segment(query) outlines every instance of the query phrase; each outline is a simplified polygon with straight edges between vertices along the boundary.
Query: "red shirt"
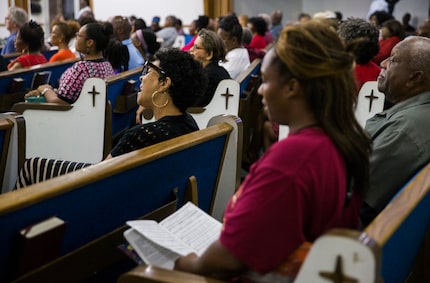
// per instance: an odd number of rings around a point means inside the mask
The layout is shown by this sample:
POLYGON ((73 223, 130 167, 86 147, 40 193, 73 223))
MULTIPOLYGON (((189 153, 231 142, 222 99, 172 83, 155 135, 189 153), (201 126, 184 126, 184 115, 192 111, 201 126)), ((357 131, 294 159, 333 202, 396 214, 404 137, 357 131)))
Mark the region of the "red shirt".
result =
POLYGON ((320 128, 308 128, 295 133, 275 144, 269 149, 251 169, 248 175, 239 189, 229 202, 226 209, 223 229, 221 233, 220 240, 224 247, 252 270, 261 273, 266 273, 273 270, 285 261, 291 253, 306 241, 311 242, 331 228, 337 227, 358 228, 361 200, 356 195, 345 209, 346 185, 347 178, 344 159, 330 139, 320 128))
POLYGON ((363 84, 368 81, 376 81, 381 69, 380 67, 371 61, 365 64, 356 64, 355 69, 354 71, 357 85, 357 89, 360 90, 363 84))
POLYGON ((8 65, 8 69, 12 67, 16 62, 20 63, 22 67, 29 67, 35 65, 46 63, 48 62, 46 58, 41 54, 24 54, 26 55, 22 55, 11 61, 8 65))
POLYGON ((379 53, 375 56, 372 60, 375 64, 380 65, 381 62, 390 56, 392 48, 399 42, 402 40, 397 36, 393 36, 386 39, 380 39, 379 43, 380 49, 379 53))
POLYGON ((257 34, 253 36, 251 41, 248 46, 255 49, 259 50, 260 49, 264 49, 267 45, 265 37, 257 34))

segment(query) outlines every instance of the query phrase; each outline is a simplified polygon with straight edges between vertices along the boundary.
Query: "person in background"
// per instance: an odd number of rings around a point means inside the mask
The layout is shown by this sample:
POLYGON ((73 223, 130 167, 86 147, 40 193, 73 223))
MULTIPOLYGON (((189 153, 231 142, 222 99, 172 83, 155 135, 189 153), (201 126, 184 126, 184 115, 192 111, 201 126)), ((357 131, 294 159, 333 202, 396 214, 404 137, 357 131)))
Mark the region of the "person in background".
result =
POLYGON ((259 89, 271 120, 290 127, 289 137, 274 144, 253 166, 240 187, 227 205, 219 238, 200 256, 193 254, 180 257, 175 263, 175 269, 240 282, 292 282, 304 258, 295 255, 308 248, 318 237, 332 228, 339 227, 358 229, 360 204, 368 185, 371 142, 356 120, 353 111, 356 91, 352 72, 353 56, 347 52, 337 33, 324 22, 312 20, 304 24, 287 26, 282 30, 275 47, 269 50, 264 59, 261 70, 263 81, 259 89))
POLYGON ((243 28, 247 28, 248 24, 249 16, 245 14, 240 15, 238 16, 239 22, 243 28))
POLYGON ((9 71, 29 67, 35 65, 46 63, 48 62, 44 55, 41 52, 44 46, 44 32, 41 26, 37 23, 31 20, 22 26, 19 30, 17 35, 15 39, 15 49, 23 54, 10 62, 7 67, 9 71))
POLYGON ((252 39, 248 46, 250 48, 252 48, 258 50, 265 49, 267 45, 266 38, 265 40, 265 36, 267 29, 267 24, 265 20, 261 17, 251 17, 248 22, 248 27, 251 31, 253 35, 252 39))
POLYGON ((271 23, 270 32, 276 42, 277 39, 278 38, 283 26, 282 23, 283 14, 282 13, 280 10, 274 10, 271 16, 271 23))
POLYGON ((131 34, 131 38, 132 42, 137 49, 145 60, 146 60, 160 49, 161 44, 158 42, 155 33, 151 31, 153 30, 147 29, 140 29, 131 34))
POLYGON ((402 25, 406 36, 414 35, 416 34, 416 30, 415 27, 411 26, 409 22, 410 22, 411 18, 411 14, 409 13, 405 13, 402 18, 402 25))
POLYGON ((214 95, 216 89, 220 81, 224 79, 230 79, 230 76, 226 69, 219 65, 219 62, 225 61, 226 51, 225 45, 222 39, 215 32, 205 29, 201 29, 195 42, 193 47, 190 52, 196 60, 201 63, 209 79, 208 86, 204 96, 199 99, 194 106, 203 107, 210 103, 214 95))
POLYGON ((384 22, 388 20, 394 19, 392 15, 387 12, 383 11, 375 11, 374 13, 370 15, 369 20, 369 21, 379 29, 381 29, 384 22))
POLYGON ((146 21, 141 18, 137 18, 132 21, 131 22, 131 33, 135 32, 136 30, 143 29, 147 29, 146 21))
POLYGON ((76 58, 75 53, 69 49, 69 43, 79 30, 80 28, 78 22, 74 21, 57 21, 51 24, 51 44, 58 47, 58 52, 53 55, 49 60, 49 62, 61 61, 67 59, 76 58))
POLYGON ((172 15, 170 15, 166 17, 164 27, 160 30, 156 32, 157 37, 162 39, 163 40, 161 44, 162 47, 171 47, 175 41, 178 34, 176 29, 175 26, 176 21, 176 17, 172 15))
POLYGON ((236 16, 231 15, 225 17, 220 21, 218 30, 218 34, 224 42, 227 52, 225 61, 218 64, 225 68, 228 72, 231 78, 235 79, 236 77, 250 65, 249 55, 247 49, 243 47, 242 42, 242 35, 243 37, 242 27, 239 22, 236 16))
POLYGON ((175 27, 177 31, 177 34, 180 35, 185 35, 185 33, 183 29, 183 24, 181 19, 177 18, 175 23, 175 27))
POLYGON ((111 64, 115 74, 117 74, 128 70, 129 60, 129 52, 127 46, 123 45, 121 41, 119 39, 115 38, 111 38, 106 49, 103 50, 103 57, 111 64))
POLYGON ((430 38, 430 20, 427 20, 419 26, 417 30, 417 35, 430 38))
POLYGON ((152 19, 150 29, 155 33, 162 29, 161 28, 159 22, 160 24, 160 17, 158 16, 154 16, 152 19))
MULTIPOLYGON (((189 53, 172 48, 159 49, 152 62, 147 60, 144 65, 140 79, 140 90, 137 96, 137 103, 143 107, 154 111, 155 122, 137 125, 127 130, 106 158, 109 159, 136 150, 195 131, 200 130, 192 116, 186 112, 187 108, 193 105, 196 100, 203 95, 207 84, 207 78, 200 63, 195 60, 189 53)), ((25 161, 23 168, 20 172, 16 187, 20 188, 86 167, 92 164, 39 158, 32 158, 25 161), (39 165, 46 164, 46 166, 39 165)))
POLYGON ((259 17, 263 18, 266 23, 267 26, 264 37, 266 42, 266 45, 269 46, 274 42, 274 38, 270 32, 271 21, 271 17, 268 14, 264 13, 260 13, 262 14, 258 14, 258 18, 259 17))
POLYGON ((352 51, 355 58, 355 64, 354 71, 358 92, 366 81, 376 81, 381 69, 379 66, 372 62, 373 57, 379 52, 379 44, 378 40, 379 36, 379 30, 373 25, 364 19, 356 18, 348 18, 347 20, 341 23, 338 29, 339 36, 344 40, 347 45, 351 45, 353 49, 352 51))
POLYGON ((365 128, 374 143, 370 160, 370 187, 364 198, 364 203, 361 213, 361 219, 365 228, 389 202, 404 185, 424 166, 430 161, 430 129, 429 124, 430 102, 430 39, 418 36, 410 36, 397 44, 392 50, 390 56, 381 62, 382 70, 378 78, 378 90, 385 94, 385 98, 394 105, 389 109, 377 114, 367 121, 365 128))
POLYGON ((393 19, 385 21, 382 25, 381 32, 381 37, 382 37, 379 41, 379 46, 380 46, 378 54, 371 60, 378 65, 384 60, 389 57, 392 49, 397 43, 404 39, 405 35, 402 25, 399 21, 393 19))
POLYGON ((123 45, 124 45, 128 48, 129 54, 128 69, 130 70, 138 67, 143 65, 145 61, 141 54, 136 48, 132 42, 131 37, 131 25, 127 17, 119 16, 115 16, 111 22, 113 26, 114 33, 114 37, 115 37, 121 41, 123 45))
POLYGON ((207 27, 209 23, 209 17, 205 15, 199 15, 197 19, 193 20, 189 27, 189 34, 193 36, 191 40, 180 49, 184 51, 189 51, 194 45, 194 43, 200 30, 207 27))
POLYGON ((7 38, 5 43, 1 51, 1 55, 3 55, 16 52, 15 45, 15 39, 19 30, 24 24, 28 22, 28 16, 25 10, 21 8, 17 7, 10 7, 6 16, 5 17, 5 25, 6 29, 11 33, 7 38))
POLYGON ((303 12, 299 14, 297 20, 298 18, 298 23, 303 23, 308 21, 312 19, 311 15, 307 13, 306 13, 303 12))
POLYGON ((76 35, 76 39, 75 46, 77 51, 81 52, 82 56, 82 60, 75 63, 64 72, 60 78, 58 90, 47 84, 41 85, 36 89, 29 92, 25 95, 26 97, 35 96, 45 96, 46 101, 62 104, 72 104, 78 99, 86 79, 96 77, 104 79, 110 76, 114 75, 114 71, 110 63, 103 58, 102 52, 107 46, 111 36, 113 33, 112 26, 106 23, 102 24, 98 23, 90 23, 83 26, 76 35))

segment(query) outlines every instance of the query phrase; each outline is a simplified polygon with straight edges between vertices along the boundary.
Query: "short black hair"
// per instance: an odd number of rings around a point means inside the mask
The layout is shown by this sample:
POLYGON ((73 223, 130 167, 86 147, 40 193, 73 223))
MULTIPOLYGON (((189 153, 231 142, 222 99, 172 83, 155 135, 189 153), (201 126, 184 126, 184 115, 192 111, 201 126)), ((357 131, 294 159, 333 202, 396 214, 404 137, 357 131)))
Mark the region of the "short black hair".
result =
POLYGON ((190 53, 182 51, 176 48, 162 48, 155 54, 155 58, 160 61, 160 68, 166 72, 166 76, 170 78, 172 85, 170 86, 169 93, 172 98, 174 104, 183 112, 185 112, 187 108, 193 106, 199 98, 203 96, 206 90, 208 82, 207 76, 203 69, 202 65, 197 61, 193 57, 190 53))
POLYGON ((264 36, 267 30, 267 24, 265 20, 261 17, 251 17, 248 21, 248 23, 251 23, 255 32, 260 35, 264 36))
POLYGON ((219 28, 229 33, 231 37, 236 38, 239 45, 243 44, 242 43, 243 30, 241 25, 240 24, 238 19, 237 16, 230 15, 228 16, 223 17, 219 24, 219 28))

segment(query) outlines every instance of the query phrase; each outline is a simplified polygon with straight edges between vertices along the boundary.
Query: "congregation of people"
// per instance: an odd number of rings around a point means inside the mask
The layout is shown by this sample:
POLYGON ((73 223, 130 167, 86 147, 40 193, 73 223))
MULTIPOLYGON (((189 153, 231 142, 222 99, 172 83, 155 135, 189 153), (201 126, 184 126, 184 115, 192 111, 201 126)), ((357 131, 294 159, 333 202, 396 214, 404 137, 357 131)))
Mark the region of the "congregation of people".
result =
MULTIPOLYGON (((255 130, 250 137, 250 147, 243 152, 243 182, 227 204, 220 237, 201 255, 191 254, 178 258, 175 269, 227 280, 243 280, 247 282, 273 282, 280 278, 292 283, 304 259, 295 257, 297 250, 306 249, 320 236, 332 228, 363 229, 383 210, 405 183, 430 161, 430 20, 415 27, 411 26, 411 14, 407 13, 399 21, 387 10, 372 11, 367 18, 343 17, 341 12, 326 11, 312 15, 302 12, 294 22, 284 22, 281 10, 268 11, 272 14, 237 15, 233 12, 214 19, 198 14, 186 29, 179 18, 172 14, 163 19, 155 15, 148 26, 143 19, 127 15, 114 15, 107 21, 98 21, 89 8, 83 11, 79 19, 56 19, 51 23, 49 42, 44 41, 46 31, 21 8, 11 7, 6 17, 6 26, 10 34, 2 48, 1 55, 20 52, 7 66, 8 71, 74 58, 79 59, 62 74, 57 87, 45 83, 26 93, 26 97, 44 97, 46 102, 72 104, 76 102, 86 79, 94 77, 105 79, 128 70, 141 68, 135 123, 123 134, 105 160, 200 129, 187 111, 188 107, 203 107, 209 104, 220 81, 237 78, 256 59, 262 59, 258 92, 262 107, 250 115, 258 116, 255 130), (364 128, 357 122, 354 112, 361 86, 370 81, 376 81, 387 102, 383 111, 368 120, 364 128), (142 123, 140 116, 144 109, 153 110, 155 122, 142 123), (289 126, 288 138, 279 139, 279 125, 289 126), (189 36, 182 46, 175 46, 177 36, 189 36), (42 53, 50 48, 58 51, 48 60, 42 53)), ((47 159, 41 156, 26 160, 16 183, 18 189, 92 165, 78 162, 47 159)))

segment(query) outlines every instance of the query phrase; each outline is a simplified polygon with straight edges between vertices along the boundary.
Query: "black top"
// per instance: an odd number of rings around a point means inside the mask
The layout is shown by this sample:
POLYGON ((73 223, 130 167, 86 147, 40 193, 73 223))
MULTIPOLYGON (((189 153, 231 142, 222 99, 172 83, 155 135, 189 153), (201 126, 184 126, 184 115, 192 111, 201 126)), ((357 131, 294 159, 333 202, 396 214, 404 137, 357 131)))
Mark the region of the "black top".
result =
POLYGON ((116 146, 112 149, 111 154, 114 157, 164 141, 182 135, 199 130, 198 126, 192 116, 187 113, 177 116, 165 116, 157 121, 135 126, 127 130, 116 146))
POLYGON ((203 97, 202 97, 196 102, 195 106, 203 107, 210 103, 214 95, 216 89, 220 81, 224 79, 229 79, 231 78, 229 74, 224 67, 220 66, 219 66, 217 62, 210 62, 204 69, 208 76, 209 81, 208 84, 207 89, 203 97))

